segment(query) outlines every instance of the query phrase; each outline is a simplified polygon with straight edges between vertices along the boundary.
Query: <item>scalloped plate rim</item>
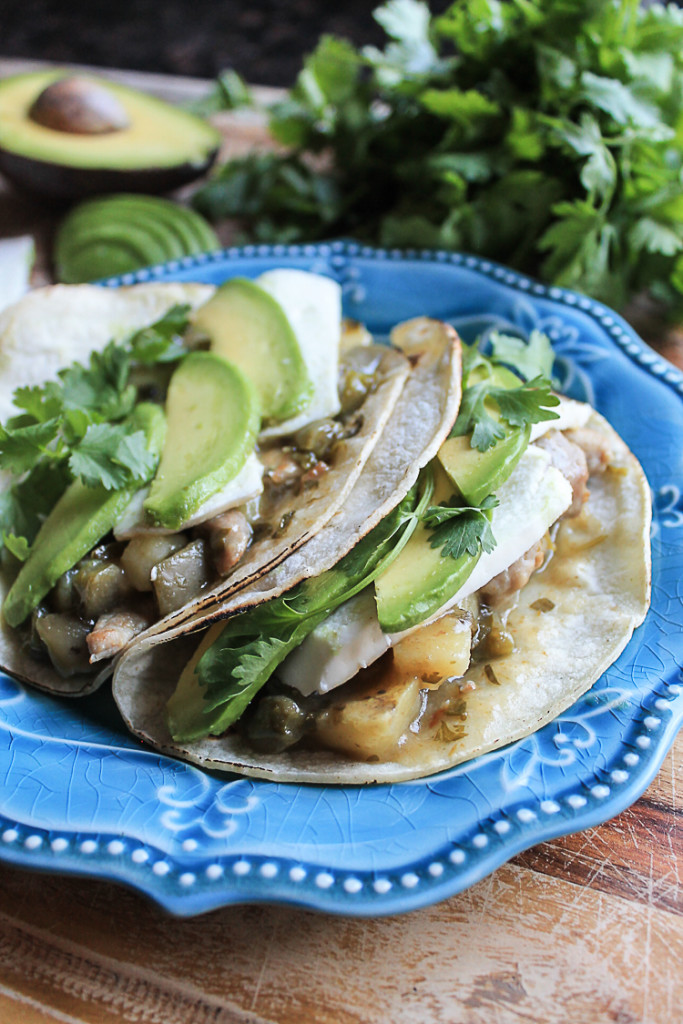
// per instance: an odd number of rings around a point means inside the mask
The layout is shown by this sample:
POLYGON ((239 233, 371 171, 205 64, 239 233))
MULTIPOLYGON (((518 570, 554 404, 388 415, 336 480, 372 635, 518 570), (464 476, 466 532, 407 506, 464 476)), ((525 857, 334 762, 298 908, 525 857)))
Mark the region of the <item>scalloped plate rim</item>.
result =
MULTIPOLYGON (((460 871, 443 867, 425 884, 401 888, 393 885, 381 894, 368 886, 360 900, 350 887, 340 893, 339 879, 333 879, 328 888, 303 888, 278 871, 272 878, 248 871, 246 881, 222 872, 215 885, 199 892, 190 888, 171 891, 146 867, 150 854, 133 865, 129 860, 115 865, 96 856, 97 848, 87 855, 72 847, 60 857, 46 849, 50 831, 28 821, 15 821, 0 814, 0 860, 23 868, 114 881, 138 891, 175 916, 191 916, 229 905, 274 902, 343 915, 370 916, 397 914, 429 905, 470 887, 516 855, 537 844, 598 825, 620 813, 643 794, 656 775, 683 721, 683 701, 671 701, 670 716, 641 767, 603 802, 587 803, 542 821, 535 817, 507 839, 501 833, 498 843, 481 846, 460 871), (41 841, 26 845, 27 833, 41 841)), ((449 264, 471 270, 526 296, 532 304, 536 298, 572 308, 594 320, 595 328, 605 335, 642 371, 683 396, 683 373, 652 351, 616 312, 599 302, 564 288, 543 285, 494 261, 465 254, 430 250, 382 250, 347 241, 314 244, 231 247, 174 261, 102 281, 104 286, 117 287, 143 282, 178 279, 176 275, 222 263, 229 269, 248 258, 278 261, 339 257, 352 261, 356 257, 378 263, 408 262, 449 264)), ((192 857, 173 857, 160 850, 161 856, 179 871, 193 864, 192 857)), ((102 840, 106 833, 78 831, 71 836, 87 843, 93 835, 102 840)), ((672 697, 679 691, 680 668, 675 682, 668 681, 672 697)), ((405 866, 429 874, 429 865, 410 863, 405 866)), ((325 873, 325 864, 306 864, 312 872, 325 873)), ((448 862, 450 858, 439 849, 432 856, 448 862)), ((456 849, 467 847, 467 837, 461 837, 460 844, 456 849)), ((156 849, 152 843, 140 843, 147 851, 156 849)), ((57 829, 61 837, 69 834, 63 829, 57 829)), ((630 719, 627 727, 633 728, 636 720, 630 719)), ((451 867, 464 863, 452 860, 451 867)), ((467 848, 474 854, 472 841, 467 848)))

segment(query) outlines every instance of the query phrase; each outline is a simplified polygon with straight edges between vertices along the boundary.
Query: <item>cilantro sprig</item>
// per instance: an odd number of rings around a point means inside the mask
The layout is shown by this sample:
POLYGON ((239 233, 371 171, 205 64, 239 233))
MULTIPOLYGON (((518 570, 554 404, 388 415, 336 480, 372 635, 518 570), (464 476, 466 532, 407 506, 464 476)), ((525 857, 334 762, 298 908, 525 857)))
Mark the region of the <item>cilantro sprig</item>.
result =
POLYGON ((17 557, 24 560, 41 523, 72 479, 80 478, 87 486, 101 485, 108 490, 119 490, 137 481, 148 481, 155 469, 155 457, 148 451, 145 436, 131 415, 138 400, 138 390, 132 379, 135 366, 178 361, 187 351, 181 338, 188 322, 189 305, 176 305, 152 325, 136 331, 119 343, 112 341, 100 352, 91 353, 87 366, 76 362, 60 371, 56 380, 15 390, 13 398, 19 413, 0 426, 0 470, 18 478, 0 496, 0 535, 5 546, 17 557))
POLYGON ((464 388, 458 415, 450 436, 454 437, 471 435, 471 446, 482 452, 487 451, 506 436, 505 423, 510 427, 520 427, 557 418, 553 408, 559 405, 559 398, 553 393, 550 377, 554 356, 548 338, 540 332, 533 331, 527 343, 519 338, 492 332, 490 336, 491 354, 487 356, 481 350, 478 343, 464 347, 463 369, 464 388), (519 382, 516 386, 501 386, 495 375, 495 366, 503 366, 513 369, 519 382))
POLYGON ((291 242, 350 236, 387 247, 459 249, 495 259, 553 284, 580 289, 619 309, 632 294, 648 288, 677 314, 683 315, 683 132, 683 12, 670 3, 639 4, 633 0, 526 0, 509 4, 498 0, 456 0, 439 16, 418 0, 391 0, 374 12, 387 37, 385 46, 359 48, 328 34, 306 59, 293 90, 270 110, 270 130, 283 152, 252 155, 225 163, 195 195, 194 204, 212 219, 240 217, 246 241, 291 242))
POLYGON ((465 390, 456 422, 451 433, 453 437, 472 434, 471 446, 483 452, 505 437, 505 428, 487 411, 487 403, 495 403, 501 418, 511 426, 516 427, 557 418, 550 408, 559 404, 559 399, 552 393, 550 383, 544 378, 539 376, 512 389, 500 387, 488 380, 472 385, 465 390))
POLYGON ((492 532, 489 514, 499 503, 495 495, 488 495, 479 507, 459 506, 457 498, 453 497, 448 505, 430 506, 423 515, 422 520, 431 531, 430 548, 441 548, 441 557, 449 557, 456 560, 467 554, 474 557, 482 552, 489 553, 496 547, 496 540, 492 532))

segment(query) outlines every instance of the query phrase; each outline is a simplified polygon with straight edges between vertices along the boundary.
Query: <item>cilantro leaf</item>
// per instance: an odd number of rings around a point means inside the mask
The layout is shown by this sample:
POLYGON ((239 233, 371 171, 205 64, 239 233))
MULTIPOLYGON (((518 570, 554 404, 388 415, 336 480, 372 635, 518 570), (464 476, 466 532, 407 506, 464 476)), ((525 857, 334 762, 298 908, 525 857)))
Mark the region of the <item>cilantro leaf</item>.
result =
POLYGON ((550 382, 541 375, 515 388, 489 388, 488 397, 496 402, 503 419, 512 426, 523 426, 527 424, 541 422, 558 418, 557 414, 550 409, 560 404, 560 400, 551 390, 550 382))
POLYGON ((527 342, 520 338, 504 334, 497 331, 491 332, 489 337, 492 348, 491 362, 502 363, 510 366, 527 381, 540 375, 544 377, 551 378, 554 360, 554 354, 548 336, 537 330, 533 329, 527 342))
POLYGON ((146 365, 176 361, 188 352, 181 338, 188 325, 188 314, 191 307, 187 304, 176 304, 168 310, 166 314, 153 324, 134 333, 127 342, 133 361, 146 365))
POLYGON ((483 551, 488 553, 494 549, 496 542, 492 532, 488 512, 499 504, 495 495, 489 495, 482 503, 480 507, 464 507, 456 505, 457 499, 453 498, 448 506, 431 506, 422 517, 427 527, 433 531, 430 540, 430 548, 441 548, 441 557, 449 557, 457 560, 466 554, 474 557, 483 551))
POLYGON ((454 437, 471 435, 471 446, 484 453, 507 435, 503 422, 512 427, 523 427, 529 424, 557 418, 557 414, 550 410, 559 404, 559 398, 552 393, 550 380, 537 369, 552 366, 553 353, 548 339, 539 332, 533 332, 528 343, 516 338, 493 332, 491 336, 493 355, 489 358, 482 353, 477 343, 464 347, 463 368, 465 386, 457 418, 449 436, 454 437), (498 362, 514 368, 524 377, 536 371, 536 375, 531 380, 521 381, 517 387, 504 387, 496 383, 495 366, 498 362))
POLYGON ((102 485, 109 490, 121 489, 134 479, 146 481, 153 475, 157 460, 153 453, 147 450, 145 435, 141 430, 130 435, 127 424, 105 424, 90 425, 81 441, 74 447, 69 460, 69 468, 75 477, 79 477, 88 486, 102 485))
POLYGON ((62 411, 63 405, 59 387, 55 382, 47 382, 46 384, 17 388, 13 394, 13 403, 17 408, 25 410, 36 423, 41 423, 59 416, 62 411))
POLYGON ((46 421, 18 427, 0 427, 0 468, 19 475, 33 468, 39 460, 45 456, 52 457, 57 453, 50 451, 48 447, 57 437, 59 430, 59 419, 51 419, 46 421))
POLYGON ((131 359, 127 349, 111 341, 102 352, 91 352, 88 367, 75 363, 58 374, 62 383, 62 400, 65 409, 87 410, 101 422, 110 419, 122 419, 132 411, 136 397, 135 388, 128 385, 131 359))
POLYGON ((27 544, 32 543, 44 519, 64 491, 69 481, 64 463, 47 462, 38 464, 26 477, 0 493, 0 533, 25 538, 27 544))

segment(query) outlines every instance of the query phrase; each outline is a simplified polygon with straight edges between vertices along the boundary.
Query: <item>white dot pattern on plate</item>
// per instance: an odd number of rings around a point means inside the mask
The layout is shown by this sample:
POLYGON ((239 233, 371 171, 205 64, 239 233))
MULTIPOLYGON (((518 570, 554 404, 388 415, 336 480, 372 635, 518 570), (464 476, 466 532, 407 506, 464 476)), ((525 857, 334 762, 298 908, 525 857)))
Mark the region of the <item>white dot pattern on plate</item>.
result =
MULTIPOLYGON (((565 792, 555 800, 533 796, 528 807, 501 806, 496 812, 508 817, 478 821, 480 831, 459 839, 468 848, 431 853, 442 859, 404 865, 402 874, 369 878, 358 868, 359 875, 296 864, 290 867, 258 858, 252 863, 237 852, 238 861, 200 863, 197 875, 188 870, 177 876, 173 860, 157 860, 149 865, 153 874, 161 876, 174 872, 178 884, 186 888, 217 881, 227 873, 236 876, 255 874, 267 881, 282 873, 297 884, 307 879, 319 889, 335 888, 352 895, 369 889, 381 896, 400 887, 409 890, 441 878, 451 865, 456 867, 469 861, 476 867, 480 860, 486 861, 486 849, 505 849, 505 835, 527 823, 533 836, 533 824, 542 815, 555 815, 570 808, 577 812, 588 804, 587 796, 602 801, 610 797, 613 789, 599 778, 587 777, 577 783, 585 792, 565 792)), ((233 247, 228 251, 234 259, 241 256, 271 257, 278 254, 315 259, 315 271, 324 273, 335 267, 348 287, 350 300, 357 301, 364 295, 362 272, 348 265, 348 256, 356 254, 382 261, 411 259, 468 266, 520 291, 547 297, 566 306, 585 310, 638 362, 647 363, 660 379, 668 380, 683 392, 681 376, 655 355, 648 353, 619 325, 609 311, 587 298, 567 293, 557 287, 548 288, 487 261, 452 253, 394 249, 378 251, 366 246, 333 243, 327 246, 251 246, 241 250, 233 247)), ((126 842, 104 836, 79 842, 79 836, 49 838, 49 833, 28 833, 26 824, 18 829, 7 827, 0 834, 4 843, 21 842, 24 847, 37 849, 48 843, 53 852, 94 853, 99 850, 117 858, 123 853, 139 866, 150 860, 150 852, 141 847, 129 849, 136 837, 126 837, 126 842)), ((672 710, 672 699, 682 692, 680 684, 664 683, 666 690, 642 714, 638 735, 629 742, 643 753, 661 737, 648 735, 661 727, 672 710)), ((605 765, 605 778, 616 786, 630 781, 630 771, 614 767, 620 760, 616 758, 605 765)), ((225 258, 226 252, 173 260, 169 268, 189 267, 225 258)), ((164 276, 170 265, 124 276, 124 283, 164 276)), ((633 750, 621 751, 621 763, 629 769, 640 763, 641 756, 633 750)), ((202 849, 202 842, 188 837, 179 844, 186 854, 202 849)), ((563 333, 549 320, 545 331, 562 342, 563 333)), ((572 743, 570 736, 556 736, 556 742, 572 743)), ((121 284, 121 278, 112 280, 112 284, 121 284)))
POLYGON ((571 807, 575 809, 579 809, 585 806, 587 802, 586 798, 579 794, 572 794, 567 797, 567 802, 571 807))

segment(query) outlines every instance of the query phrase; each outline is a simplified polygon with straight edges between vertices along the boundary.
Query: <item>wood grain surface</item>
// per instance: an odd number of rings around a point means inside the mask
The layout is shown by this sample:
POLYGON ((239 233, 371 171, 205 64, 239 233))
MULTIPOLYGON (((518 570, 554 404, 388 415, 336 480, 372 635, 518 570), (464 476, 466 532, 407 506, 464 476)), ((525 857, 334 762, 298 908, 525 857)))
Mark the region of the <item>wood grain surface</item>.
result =
MULTIPOLYGON (((341 918, 280 906, 231 907, 188 920, 171 918, 138 894, 115 885, 87 879, 34 874, 3 866, 0 872, 0 1023, 37 1024, 56 1021, 84 1024, 502 1024, 683 1024, 683 826, 683 735, 678 736, 656 779, 641 799, 607 824, 529 849, 466 892, 433 907, 397 917, 371 920, 341 918)), ((40 239, 40 258, 33 284, 50 280, 47 255, 56 212, 0 189, 0 237, 30 231, 40 239)), ((221 114, 226 153, 267 145, 261 118, 221 114)), ((631 311, 646 339, 683 367, 683 334, 663 327, 642 304, 631 311)), ((125 74, 125 80, 176 100, 202 92, 204 83, 125 74)), ((0 76, 16 69, 18 62, 0 62, 0 76)))

